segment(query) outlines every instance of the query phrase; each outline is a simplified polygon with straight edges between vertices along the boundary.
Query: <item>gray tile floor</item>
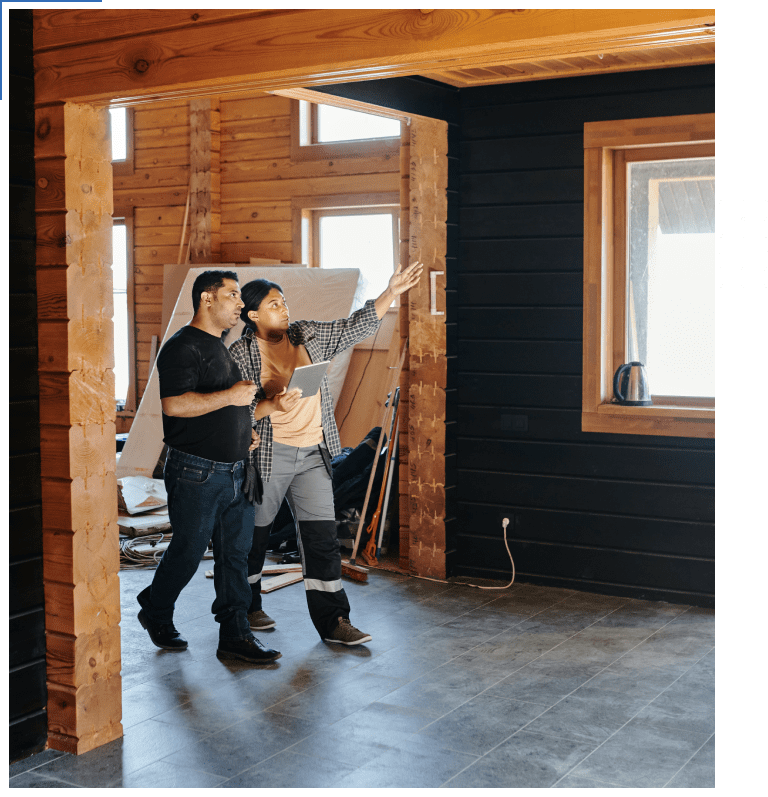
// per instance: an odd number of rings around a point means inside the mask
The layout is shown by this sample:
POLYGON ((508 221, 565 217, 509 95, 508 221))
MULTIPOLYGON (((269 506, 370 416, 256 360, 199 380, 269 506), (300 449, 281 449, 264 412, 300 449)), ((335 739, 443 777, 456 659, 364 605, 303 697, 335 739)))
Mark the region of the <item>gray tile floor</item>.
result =
POLYGON ((495 591, 432 582, 381 571, 372 572, 368 584, 346 583, 354 623, 374 637, 365 647, 345 648, 320 642, 309 620, 301 583, 265 596, 265 608, 278 622, 277 628, 258 635, 284 654, 276 663, 263 667, 220 662, 215 656, 217 627, 210 613, 214 585, 203 574, 212 564, 204 561, 176 607, 177 624, 191 644, 185 653, 155 649, 136 619, 135 595, 151 580, 152 571, 122 571, 123 738, 78 757, 49 750, 11 765, 10 787, 557 787, 714 787, 714 610, 519 584, 495 591))

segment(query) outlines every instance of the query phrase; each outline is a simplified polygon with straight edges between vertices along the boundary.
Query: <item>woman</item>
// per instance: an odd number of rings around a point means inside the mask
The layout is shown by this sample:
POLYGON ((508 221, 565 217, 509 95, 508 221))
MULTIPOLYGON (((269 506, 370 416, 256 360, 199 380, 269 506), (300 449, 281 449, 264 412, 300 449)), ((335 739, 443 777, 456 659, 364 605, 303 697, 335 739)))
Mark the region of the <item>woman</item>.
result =
POLYGON ((276 625, 261 608, 261 577, 271 526, 286 494, 294 511, 308 606, 314 626, 323 640, 354 646, 371 640, 371 636, 356 629, 349 621, 349 604, 341 580, 341 560, 336 531, 330 460, 342 452, 330 393, 325 376, 318 394, 303 399, 299 390, 285 390, 296 367, 328 360, 376 332, 393 299, 417 284, 422 271, 421 263, 415 263, 403 270, 399 265, 384 292, 348 318, 330 322, 300 321, 290 323, 288 308, 280 285, 259 278, 242 286, 244 335, 229 348, 245 380, 253 380, 258 387, 251 407, 254 427, 260 438, 260 446, 249 456, 256 458, 263 483, 262 504, 257 504, 253 543, 248 562, 248 577, 253 594, 248 616, 251 628, 262 630, 276 625))

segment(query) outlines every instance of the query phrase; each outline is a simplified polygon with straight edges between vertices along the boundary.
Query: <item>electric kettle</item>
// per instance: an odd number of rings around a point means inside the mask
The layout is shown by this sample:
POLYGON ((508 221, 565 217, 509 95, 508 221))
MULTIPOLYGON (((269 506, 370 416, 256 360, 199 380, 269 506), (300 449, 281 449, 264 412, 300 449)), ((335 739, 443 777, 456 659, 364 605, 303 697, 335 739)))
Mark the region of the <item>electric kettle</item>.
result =
POLYGON ((623 405, 640 406, 648 406, 653 404, 644 365, 639 362, 631 362, 622 365, 618 368, 614 376, 613 383, 614 394, 618 403, 623 405))

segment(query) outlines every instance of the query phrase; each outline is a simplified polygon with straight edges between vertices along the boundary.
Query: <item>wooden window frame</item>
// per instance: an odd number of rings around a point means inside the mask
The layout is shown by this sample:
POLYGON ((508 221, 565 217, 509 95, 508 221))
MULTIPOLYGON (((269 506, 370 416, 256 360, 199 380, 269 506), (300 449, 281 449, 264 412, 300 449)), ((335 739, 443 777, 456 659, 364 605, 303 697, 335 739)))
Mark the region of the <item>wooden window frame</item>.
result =
MULTIPOLYGON (((308 102, 310 110, 309 128, 316 131, 316 113, 317 103, 308 100, 292 99, 291 104, 291 161, 335 160, 343 158, 360 158, 380 156, 399 157, 401 142, 401 136, 372 139, 362 139, 339 142, 321 143, 313 142, 317 134, 306 136, 301 119, 300 102, 308 102)), ((399 114, 393 113, 390 118, 405 119, 399 114)))
MULTIPOLYGON (((390 213, 399 220, 401 209, 399 192, 383 192, 381 193, 337 195, 292 198, 292 243, 295 262, 305 263, 309 268, 319 268, 319 218, 325 215, 350 215, 350 210, 359 214, 373 214, 383 211, 390 213)), ((399 225, 393 224, 393 267, 395 267, 400 254, 399 225)), ((398 296, 387 312, 394 313, 399 311, 400 301, 398 296)), ((357 348, 369 348, 365 345, 358 344, 357 348)))
POLYGON ((613 402, 613 376, 617 368, 627 360, 626 341, 626 219, 626 163, 633 161, 714 156, 715 114, 694 115, 588 123, 584 126, 585 178, 584 207, 584 280, 582 430, 587 432, 715 438, 715 399, 653 395, 653 406, 642 407, 620 405, 613 402))

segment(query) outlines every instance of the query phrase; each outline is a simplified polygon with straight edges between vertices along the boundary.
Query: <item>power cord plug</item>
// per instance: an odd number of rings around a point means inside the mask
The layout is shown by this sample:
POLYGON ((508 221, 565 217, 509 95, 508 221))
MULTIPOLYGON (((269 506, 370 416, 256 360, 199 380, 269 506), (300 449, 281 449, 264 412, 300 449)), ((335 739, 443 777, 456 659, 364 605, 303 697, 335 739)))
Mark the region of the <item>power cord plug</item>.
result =
POLYGON ((508 589, 514 582, 516 573, 515 572, 515 565, 509 547, 507 539, 507 528, 510 522, 508 518, 504 517, 502 521, 503 534, 505 546, 508 554, 509 555, 512 568, 512 576, 510 582, 504 586, 485 586, 473 584, 467 584, 469 586, 481 589, 508 589))

